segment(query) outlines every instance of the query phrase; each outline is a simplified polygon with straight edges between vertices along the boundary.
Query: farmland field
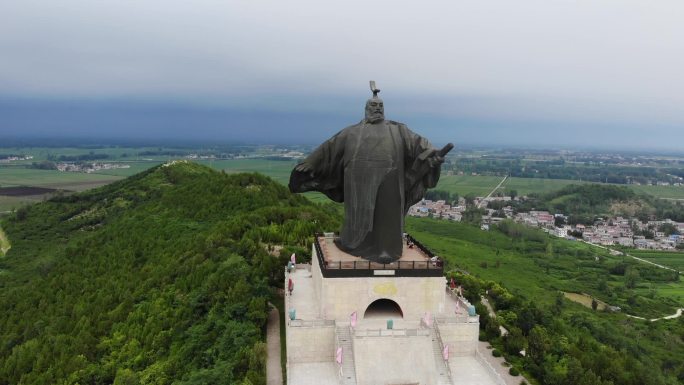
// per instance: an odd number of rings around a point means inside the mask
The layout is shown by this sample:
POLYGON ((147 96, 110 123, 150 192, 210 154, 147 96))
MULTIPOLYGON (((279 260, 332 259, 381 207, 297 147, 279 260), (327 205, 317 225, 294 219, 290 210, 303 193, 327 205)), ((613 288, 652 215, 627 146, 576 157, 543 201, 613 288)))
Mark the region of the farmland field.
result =
POLYGON ((629 249, 625 250, 628 254, 665 266, 681 271, 684 271, 684 252, 655 251, 649 250, 637 250, 629 249))
MULTIPOLYGON (((51 170, 30 169, 18 164, 0 166, 0 187, 15 186, 31 186, 80 191, 106 184, 124 177, 133 175, 172 158, 155 156, 148 157, 144 160, 138 160, 137 153, 146 150, 159 150, 148 148, 103 148, 94 150, 66 148, 25 149, 25 152, 35 155, 35 160, 45 160, 49 154, 72 155, 88 154, 90 150, 96 153, 106 153, 113 157, 112 163, 128 164, 130 168, 102 170, 89 174, 83 173, 68 173, 51 170), (120 158, 124 153, 129 155, 125 158, 120 158)), ((296 162, 284 160, 271 160, 263 158, 244 158, 225 160, 198 160, 197 162, 219 170, 230 172, 258 172, 266 175, 283 184, 288 183, 290 173, 296 162)), ((461 195, 473 194, 477 196, 483 196, 489 193, 503 178, 498 176, 474 176, 468 175, 454 176, 442 175, 436 188, 461 195)), ((534 192, 541 193, 559 189, 570 184, 587 183, 573 180, 530 178, 508 178, 499 190, 505 192, 516 189, 518 195, 526 195, 534 192)), ((684 187, 670 186, 646 186, 626 185, 636 191, 650 194, 659 197, 675 199, 684 199, 684 187)), ((20 198, 0 197, 0 212, 15 208, 21 205, 42 200, 46 196, 33 196, 20 198)), ((325 202, 329 200, 321 194, 313 192, 304 195, 316 202, 325 202)), ((3 149, 9 153, 22 153, 23 149, 3 149)))
MULTIPOLYGON (((464 196, 471 193, 477 196, 483 196, 489 193, 504 178, 497 176, 473 176, 469 175, 455 176, 442 175, 436 189, 444 190, 464 196)), ((500 191, 505 192, 512 190, 516 190, 519 195, 526 195, 532 193, 544 193, 560 189, 568 185, 589 183, 576 180, 558 179, 526 178, 522 178, 513 177, 507 179, 505 183, 500 187, 500 191)), ((643 193, 662 198, 684 200, 684 187, 680 186, 657 186, 635 185, 617 185, 627 187, 638 193, 643 193)))
POLYGON ((630 188, 639 193, 644 193, 652 195, 661 198, 681 200, 684 200, 684 186, 657 186, 635 185, 629 185, 630 188))
MULTIPOLYGON (((568 299, 574 302, 579 303, 588 308, 592 308, 592 297, 588 295, 584 294, 575 293, 563 292, 563 295, 568 299)), ((603 310, 607 308, 607 304, 599 300, 596 300, 598 305, 596 310, 603 310)))
POLYGON ((28 186, 41 187, 79 191, 113 182, 120 179, 122 177, 94 174, 62 172, 55 170, 45 170, 11 167, 0 167, 0 186, 4 187, 13 186, 28 186))
MULTIPOLYGON (((483 196, 487 194, 500 183, 503 177, 495 176, 442 176, 436 189, 444 190, 464 196, 471 193, 477 196, 483 196)), ((508 178, 500 188, 500 191, 505 192, 512 190, 516 190, 519 195, 526 195, 532 193, 542 193, 560 189, 568 185, 582 183, 581 181, 553 179, 529 178, 508 178)))

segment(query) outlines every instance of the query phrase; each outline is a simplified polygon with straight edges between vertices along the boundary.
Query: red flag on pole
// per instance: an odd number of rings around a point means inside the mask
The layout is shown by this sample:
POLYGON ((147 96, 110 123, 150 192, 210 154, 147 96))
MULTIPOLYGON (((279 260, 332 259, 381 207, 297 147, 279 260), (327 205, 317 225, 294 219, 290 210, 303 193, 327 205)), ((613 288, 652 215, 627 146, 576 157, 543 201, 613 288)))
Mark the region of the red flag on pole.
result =
POLYGON ((292 264, 296 264, 296 257, 294 252, 291 256, 290 261, 291 259, 292 264))
POLYGON ((453 276, 450 281, 450 287, 451 289, 455 289, 456 285, 454 281, 453 276))
POLYGON ((445 345, 443 351, 443 357, 445 361, 448 361, 449 357, 449 346, 447 345, 445 345))
POLYGON ((353 328, 356 327, 357 321, 357 313, 356 311, 350 314, 351 321, 351 325, 353 328))
POLYGON ((342 364, 343 356, 343 349, 342 347, 338 347, 336 353, 336 362, 341 365, 342 364))

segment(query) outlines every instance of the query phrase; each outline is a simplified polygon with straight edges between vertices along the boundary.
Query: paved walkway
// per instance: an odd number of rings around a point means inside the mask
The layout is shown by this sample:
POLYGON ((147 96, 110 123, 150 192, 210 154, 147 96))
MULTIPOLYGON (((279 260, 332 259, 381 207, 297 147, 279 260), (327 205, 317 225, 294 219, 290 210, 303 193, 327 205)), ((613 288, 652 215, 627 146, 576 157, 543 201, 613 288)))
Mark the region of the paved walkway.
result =
POLYGON ((269 314, 267 324, 267 385, 283 385, 282 371, 281 366, 281 352, 280 329, 280 321, 278 309, 273 306, 269 314))
POLYGON ((488 342, 482 341, 478 341, 478 349, 482 355, 482 356, 492 367, 499 375, 506 385, 519 385, 523 379, 530 383, 528 380, 521 375, 517 376, 513 376, 509 374, 509 368, 502 365, 505 360, 503 357, 494 357, 492 354, 492 349, 487 349, 488 346, 490 346, 488 342))

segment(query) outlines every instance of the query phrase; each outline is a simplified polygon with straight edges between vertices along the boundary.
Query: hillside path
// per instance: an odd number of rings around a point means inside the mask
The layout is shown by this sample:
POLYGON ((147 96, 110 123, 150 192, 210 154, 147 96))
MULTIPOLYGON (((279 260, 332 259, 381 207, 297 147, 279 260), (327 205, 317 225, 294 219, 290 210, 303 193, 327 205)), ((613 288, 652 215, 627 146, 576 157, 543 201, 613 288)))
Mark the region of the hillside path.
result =
POLYGON ((597 247, 607 250, 618 255, 624 255, 639 261, 645 263, 664 269, 681 273, 684 273, 684 272, 674 269, 670 267, 655 263, 632 255, 628 253, 617 250, 601 245, 581 240, 580 239, 581 242, 597 247))
POLYGON ((9 240, 1 227, 0 228, 0 257, 4 256, 11 247, 9 240))
POLYGON ((272 307, 269 313, 267 323, 267 385, 283 385, 282 371, 281 366, 281 352, 280 329, 280 319, 278 309, 274 307, 272 307))
POLYGON ((507 179, 508 177, 508 175, 506 175, 494 189, 484 198, 479 202, 477 208, 480 208, 483 202, 487 201, 496 191, 496 190, 500 188, 507 179))
POLYGON ((651 322, 655 322, 655 321, 671 319, 679 318, 684 310, 684 308, 678 308, 676 312, 677 313, 675 313, 671 315, 658 318, 648 319, 647 319, 643 317, 626 314, 627 317, 629 317, 642 320, 648 320, 651 322))

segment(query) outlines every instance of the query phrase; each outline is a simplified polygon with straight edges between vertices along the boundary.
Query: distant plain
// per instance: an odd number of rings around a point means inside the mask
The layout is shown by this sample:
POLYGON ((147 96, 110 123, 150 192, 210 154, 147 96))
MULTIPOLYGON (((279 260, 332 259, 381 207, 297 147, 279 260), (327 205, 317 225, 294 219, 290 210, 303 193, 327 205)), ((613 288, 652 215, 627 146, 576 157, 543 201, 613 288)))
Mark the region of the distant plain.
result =
MULTIPOLYGON (((175 159, 183 159, 179 156, 139 155, 151 151, 174 151, 170 149, 155 147, 136 148, 130 147, 72 148, 0 148, 0 153, 25 153, 33 155, 34 159, 0 164, 0 188, 14 186, 30 186, 51 188, 69 191, 80 191, 101 186, 138 173, 156 165, 175 159), (27 168, 34 162, 41 162, 61 156, 74 156, 92 154, 107 154, 108 158, 97 161, 129 166, 128 168, 105 169, 90 173, 65 172, 27 168)), ((192 160, 210 167, 228 172, 258 172, 266 175, 283 184, 287 184, 290 173, 296 162, 295 160, 274 160, 261 157, 255 158, 215 159, 192 160)), ((504 177, 496 176, 470 175, 447 175, 443 173, 436 189, 444 190, 464 196, 469 194, 484 196, 490 193, 501 181, 504 177)), ((507 179, 498 190, 504 193, 515 190, 518 195, 549 192, 571 184, 586 183, 578 180, 531 178, 519 178, 513 177, 507 179)), ((636 191, 667 199, 684 200, 684 186, 664 186, 624 185, 636 191)), ((37 195, 14 197, 0 195, 0 213, 46 199, 50 195, 37 195)), ((307 198, 317 202, 323 202, 327 200, 321 193, 306 193, 307 198)))

